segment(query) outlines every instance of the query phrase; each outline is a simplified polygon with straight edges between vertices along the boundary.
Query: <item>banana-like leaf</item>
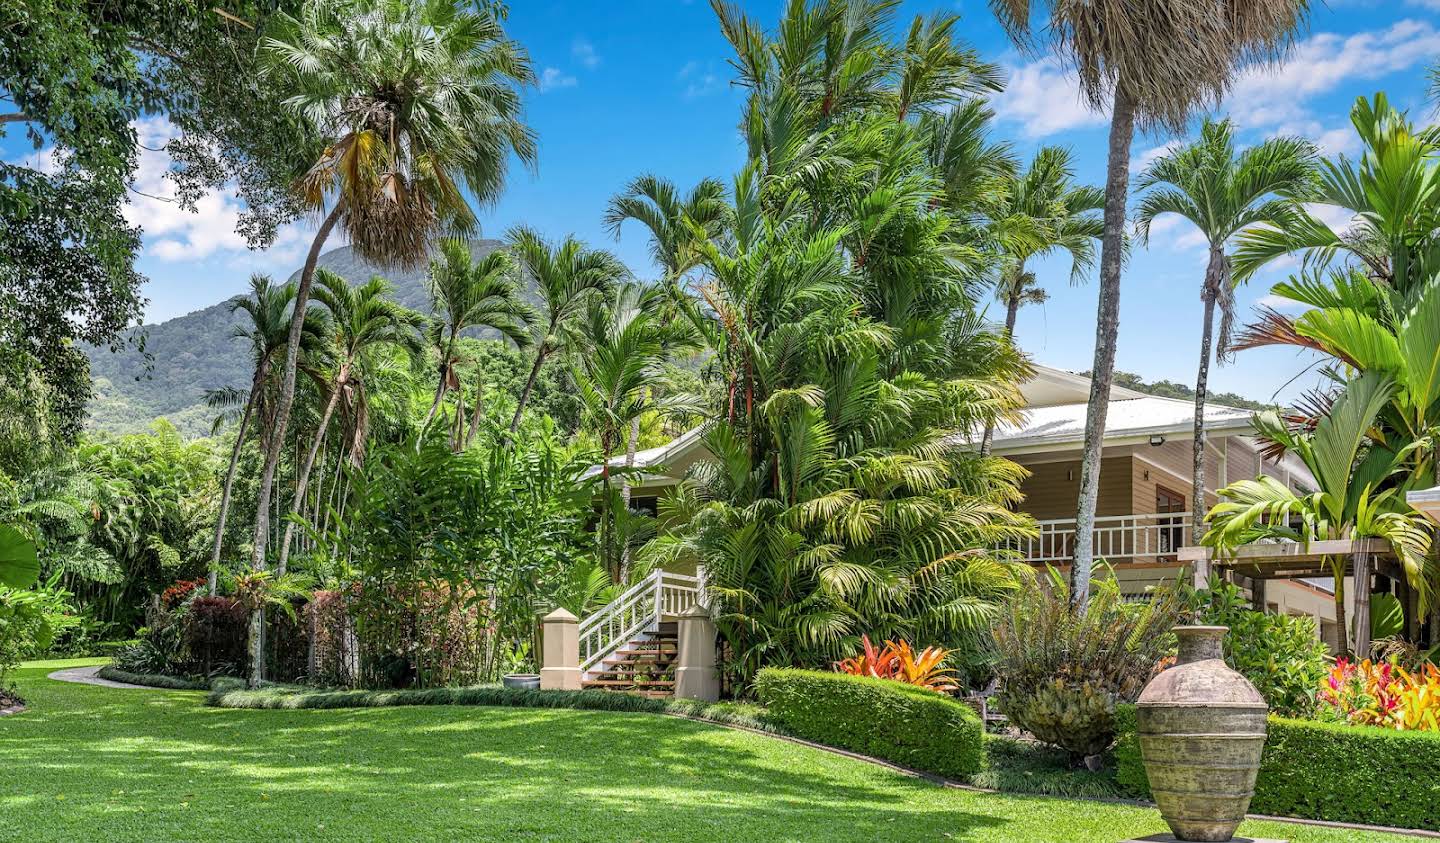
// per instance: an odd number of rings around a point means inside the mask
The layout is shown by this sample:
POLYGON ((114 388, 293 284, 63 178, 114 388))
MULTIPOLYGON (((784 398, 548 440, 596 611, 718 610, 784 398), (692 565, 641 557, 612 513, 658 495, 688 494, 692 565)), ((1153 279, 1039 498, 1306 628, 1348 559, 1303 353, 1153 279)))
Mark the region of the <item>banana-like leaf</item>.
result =
POLYGON ((38 579, 40 568, 35 544, 21 531, 11 526, 0 526, 0 585, 18 589, 28 588, 38 579))

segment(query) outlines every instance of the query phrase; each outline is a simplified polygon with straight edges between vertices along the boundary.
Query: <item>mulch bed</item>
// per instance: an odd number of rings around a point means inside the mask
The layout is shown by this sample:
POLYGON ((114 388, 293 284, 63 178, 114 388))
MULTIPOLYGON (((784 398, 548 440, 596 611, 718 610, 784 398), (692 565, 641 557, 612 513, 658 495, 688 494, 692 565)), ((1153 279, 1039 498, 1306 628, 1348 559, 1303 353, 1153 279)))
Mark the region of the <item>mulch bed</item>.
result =
POLYGON ((25 710, 24 701, 12 691, 0 687, 0 716, 18 713, 25 710))

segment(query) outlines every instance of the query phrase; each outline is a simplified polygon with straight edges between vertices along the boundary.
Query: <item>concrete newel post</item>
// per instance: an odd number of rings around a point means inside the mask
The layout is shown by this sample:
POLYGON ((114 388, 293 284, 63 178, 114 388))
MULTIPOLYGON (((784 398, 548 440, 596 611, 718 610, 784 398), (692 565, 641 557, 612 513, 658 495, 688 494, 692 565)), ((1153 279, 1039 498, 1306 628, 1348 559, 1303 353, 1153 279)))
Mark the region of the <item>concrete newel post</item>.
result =
POLYGON ((543 642, 542 663, 540 671, 540 686, 542 690, 581 690, 581 673, 579 665, 578 617, 562 608, 558 608, 542 619, 543 629, 543 642))
POLYGON ((677 624, 678 629, 679 649, 675 672, 674 696, 680 699, 693 699, 710 702, 719 700, 719 682, 716 664, 716 628, 705 605, 698 603, 679 617, 677 624))

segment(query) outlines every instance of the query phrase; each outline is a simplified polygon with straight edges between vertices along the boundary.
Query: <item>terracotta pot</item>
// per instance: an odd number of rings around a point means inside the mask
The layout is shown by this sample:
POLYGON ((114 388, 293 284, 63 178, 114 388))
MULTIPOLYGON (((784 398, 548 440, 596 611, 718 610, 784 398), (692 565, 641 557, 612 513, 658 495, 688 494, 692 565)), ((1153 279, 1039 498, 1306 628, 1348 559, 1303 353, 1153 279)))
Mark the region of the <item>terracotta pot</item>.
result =
POLYGON ((1137 701, 1138 736, 1145 768, 1159 810, 1177 838, 1189 841, 1229 841, 1246 813, 1252 798, 1266 734, 1267 707, 1263 698, 1247 679, 1227 666, 1222 657, 1223 626, 1184 626, 1173 629, 1180 641, 1177 664, 1149 680, 1137 701))

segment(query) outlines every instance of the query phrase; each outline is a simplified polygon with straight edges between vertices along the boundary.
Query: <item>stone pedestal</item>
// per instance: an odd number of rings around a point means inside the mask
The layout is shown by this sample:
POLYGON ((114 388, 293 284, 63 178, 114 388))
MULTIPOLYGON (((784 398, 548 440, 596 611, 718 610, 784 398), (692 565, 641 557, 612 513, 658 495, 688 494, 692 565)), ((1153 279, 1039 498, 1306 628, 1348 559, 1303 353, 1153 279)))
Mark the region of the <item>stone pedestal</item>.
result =
MULTIPOLYGON (((1169 833, 1163 833, 1140 838, 1132 838, 1121 843, 1182 843, 1181 839, 1169 833)), ((1268 838, 1249 838, 1236 836, 1231 838, 1231 843, 1289 843, 1285 840, 1268 838)))
POLYGON ((540 690, 581 690, 581 672, 579 667, 578 620, 575 615, 563 609, 557 609, 543 618, 543 642, 540 690))
POLYGON ((680 616, 677 625, 679 648, 675 671, 674 697, 682 699, 692 699, 713 702, 719 699, 719 682, 716 664, 716 628, 705 605, 697 604, 680 616))

